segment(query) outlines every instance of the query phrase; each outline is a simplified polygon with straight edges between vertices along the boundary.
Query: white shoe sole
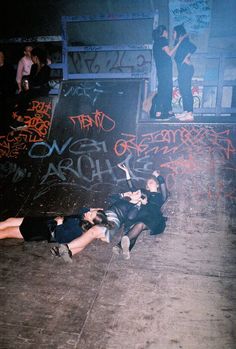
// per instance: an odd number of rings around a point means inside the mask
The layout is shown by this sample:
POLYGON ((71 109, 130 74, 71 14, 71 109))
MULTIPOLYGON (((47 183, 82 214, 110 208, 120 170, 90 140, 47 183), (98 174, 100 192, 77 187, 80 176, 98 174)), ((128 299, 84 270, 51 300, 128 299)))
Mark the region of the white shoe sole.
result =
POLYGON ((123 258, 126 260, 130 259, 130 253, 129 249, 130 245, 130 241, 128 237, 129 236, 123 236, 121 240, 121 245, 123 258))
POLYGON ((113 246, 112 251, 115 255, 120 255, 122 251, 122 250, 119 246, 115 245, 117 246, 113 246))

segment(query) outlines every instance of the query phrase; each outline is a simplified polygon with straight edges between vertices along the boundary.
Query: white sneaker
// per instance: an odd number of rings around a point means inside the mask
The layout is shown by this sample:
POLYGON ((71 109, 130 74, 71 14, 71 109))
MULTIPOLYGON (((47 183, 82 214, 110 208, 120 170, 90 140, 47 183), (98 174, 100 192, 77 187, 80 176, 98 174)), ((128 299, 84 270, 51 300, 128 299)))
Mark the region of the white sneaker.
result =
POLYGON ((123 258, 126 260, 130 259, 130 253, 129 249, 130 245, 130 240, 128 236, 123 236, 121 240, 121 246, 122 250, 123 258))
POLYGON ((187 113, 187 111, 184 111, 184 112, 176 114, 175 113, 175 118, 179 119, 180 118, 184 117, 187 113))
POLYGON ((115 255, 120 255, 122 251, 121 247, 117 245, 113 246, 112 250, 115 255))
POLYGON ((193 113, 191 112, 187 112, 186 114, 181 117, 177 118, 181 121, 194 121, 193 113))

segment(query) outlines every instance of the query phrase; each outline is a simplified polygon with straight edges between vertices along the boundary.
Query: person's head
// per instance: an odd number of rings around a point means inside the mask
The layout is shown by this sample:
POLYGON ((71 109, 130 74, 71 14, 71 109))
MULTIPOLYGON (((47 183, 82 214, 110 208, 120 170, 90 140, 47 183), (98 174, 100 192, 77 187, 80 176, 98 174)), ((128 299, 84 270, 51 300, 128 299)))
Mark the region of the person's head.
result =
POLYGON ((161 37, 169 38, 168 37, 168 31, 166 26, 164 25, 160 25, 154 30, 153 31, 152 36, 154 41, 158 41, 160 38, 161 37))
POLYGON ((29 45, 27 46, 25 46, 24 51, 24 55, 29 58, 31 57, 31 53, 33 49, 33 47, 29 45))
POLYGON ((0 51, 0 66, 4 65, 5 56, 3 51, 1 49, 0 51))
POLYGON ((151 192, 157 192, 159 189, 159 183, 156 177, 152 175, 152 176, 149 177, 146 182, 146 189, 151 192))
POLYGON ((107 225, 108 223, 107 217, 104 211, 102 210, 97 210, 93 209, 95 210, 91 210, 84 213, 82 218, 81 221, 81 225, 83 230, 87 230, 91 228, 92 226, 97 225, 107 225))
POLYGON ((186 34, 186 30, 183 24, 179 25, 178 25, 173 28, 173 39, 176 41, 178 41, 180 37, 184 36, 186 34))
POLYGON ((31 56, 33 63, 40 64, 38 65, 42 64, 46 64, 47 62, 47 56, 46 52, 42 49, 38 47, 34 48, 33 48, 31 52, 31 56))

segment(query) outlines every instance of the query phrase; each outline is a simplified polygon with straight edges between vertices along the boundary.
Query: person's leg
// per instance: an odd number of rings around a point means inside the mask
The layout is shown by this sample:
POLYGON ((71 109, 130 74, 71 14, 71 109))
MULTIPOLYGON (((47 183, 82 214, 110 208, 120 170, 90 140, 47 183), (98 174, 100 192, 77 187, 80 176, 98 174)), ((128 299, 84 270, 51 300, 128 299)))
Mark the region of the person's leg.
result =
POLYGON ((187 111, 188 112, 193 112, 193 103, 192 86, 192 79, 194 72, 193 66, 192 65, 188 65, 186 70, 185 79, 186 83, 185 100, 185 108, 187 111))
POLYGON ((134 246, 138 237, 144 229, 145 230, 149 228, 144 224, 145 223, 140 222, 130 227, 132 228, 127 231, 126 231, 120 242, 115 246, 114 245, 113 252, 118 255, 119 251, 123 254, 123 258, 126 259, 130 259, 130 252, 134 246))
POLYGON ((169 113, 172 109, 172 104, 171 106, 172 98, 173 83, 172 78, 172 67, 170 66, 164 68, 159 71, 158 82, 158 93, 160 100, 160 105, 159 110, 162 114, 163 119, 164 118, 168 117, 169 113))
POLYGON ((130 243, 129 249, 131 252, 131 250, 134 246, 138 237, 144 229, 145 230, 149 228, 144 224, 145 223, 140 222, 136 224, 125 234, 125 235, 129 237, 130 243))
POLYGON ((152 100, 152 104, 150 112, 150 118, 154 118, 155 120, 156 116, 156 113, 159 113, 161 108, 161 103, 159 91, 159 87, 158 86, 158 91, 156 95, 154 96, 152 100))
POLYGON ((165 97, 166 90, 165 79, 165 71, 161 70, 159 70, 159 72, 157 74, 158 85, 158 89, 157 93, 154 97, 152 101, 152 107, 150 113, 150 117, 152 118, 156 118, 160 117, 163 112, 163 100, 165 97))
POLYGON ((23 218, 16 218, 12 217, 0 222, 0 230, 10 227, 19 227, 21 224, 23 220, 23 218))
POLYGON ((194 70, 192 65, 188 65, 184 64, 181 68, 179 74, 179 78, 178 78, 180 94, 181 94, 183 102, 183 110, 188 112, 192 112, 193 110, 193 98, 191 88, 192 78, 194 70))
POLYGON ((81 236, 75 239, 69 243, 67 244, 59 244, 59 246, 55 246, 51 248, 51 254, 54 256, 62 257, 62 259, 66 262, 71 263, 72 261, 72 256, 80 252, 95 239, 100 239, 103 241, 108 241, 106 240, 105 231, 108 230, 104 227, 98 226, 93 226, 81 236))
POLYGON ((74 255, 80 252, 95 239, 101 239, 102 241, 106 241, 104 231, 101 226, 94 226, 87 231, 81 236, 75 239, 69 243, 67 245, 72 254, 73 255, 74 255))
POLYGON ((165 97, 163 102, 163 106, 164 112, 166 112, 168 116, 172 114, 173 114, 172 109, 172 100, 173 88, 173 84, 172 69, 169 69, 166 74, 166 86, 165 97))
MULTIPOLYGON (((180 94, 182 98, 182 101, 186 100, 185 99, 185 77, 184 70, 181 66, 181 68, 179 68, 178 73, 178 85, 180 94)), ((184 105, 183 107, 183 111, 185 111, 184 109, 184 105)))
POLYGON ((1 229, 0 232, 0 239, 14 238, 17 239, 23 239, 23 237, 20 231, 19 227, 15 226, 11 227, 8 227, 4 229, 1 229))

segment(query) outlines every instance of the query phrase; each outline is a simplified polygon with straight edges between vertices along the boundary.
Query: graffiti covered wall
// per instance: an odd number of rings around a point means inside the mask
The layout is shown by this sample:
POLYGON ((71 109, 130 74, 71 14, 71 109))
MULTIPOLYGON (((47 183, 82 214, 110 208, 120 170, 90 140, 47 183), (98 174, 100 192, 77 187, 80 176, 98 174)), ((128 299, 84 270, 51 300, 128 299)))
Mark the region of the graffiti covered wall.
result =
POLYGON ((2 192, 4 207, 1 212, 41 214, 75 214, 81 205, 103 207, 107 205, 109 194, 128 189, 122 171, 117 167, 117 163, 124 163, 128 166, 137 187, 143 187, 148 176, 157 168, 166 179, 168 188, 171 194, 170 198, 177 203, 186 203, 186 210, 190 207, 196 210, 209 204, 223 203, 231 205, 236 203, 236 155, 235 136, 236 126, 232 124, 215 124, 161 123, 153 121, 139 122, 142 99, 141 101, 142 80, 126 80, 78 81, 63 81, 60 97, 53 116, 52 125, 48 119, 48 108, 38 108, 35 117, 28 118, 29 124, 42 125, 33 131, 30 127, 26 130, 14 135, 15 144, 10 151, 11 138, 5 139, 2 143, 2 159, 0 171, 1 178, 5 188, 2 192), (48 128, 50 124, 50 135, 46 136, 48 128), (45 119, 39 123, 40 114, 45 119), (28 145, 22 145, 24 139, 28 145))

